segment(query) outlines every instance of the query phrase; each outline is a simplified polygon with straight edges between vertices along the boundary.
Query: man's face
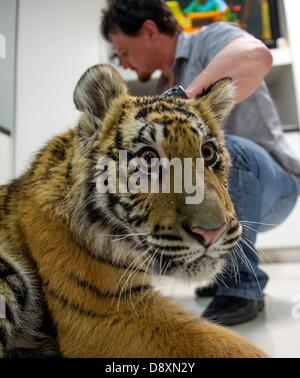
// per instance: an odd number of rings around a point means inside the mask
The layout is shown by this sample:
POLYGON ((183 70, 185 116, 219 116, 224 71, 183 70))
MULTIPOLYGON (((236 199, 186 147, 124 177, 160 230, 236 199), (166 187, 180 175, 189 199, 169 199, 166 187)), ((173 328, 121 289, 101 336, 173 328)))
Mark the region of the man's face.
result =
POLYGON ((136 36, 130 36, 125 34, 121 31, 117 31, 110 34, 110 40, 120 60, 121 65, 126 69, 129 68, 136 72, 140 81, 145 82, 149 80, 152 74, 158 67, 158 63, 157 50, 153 41, 145 30, 141 29, 136 36))

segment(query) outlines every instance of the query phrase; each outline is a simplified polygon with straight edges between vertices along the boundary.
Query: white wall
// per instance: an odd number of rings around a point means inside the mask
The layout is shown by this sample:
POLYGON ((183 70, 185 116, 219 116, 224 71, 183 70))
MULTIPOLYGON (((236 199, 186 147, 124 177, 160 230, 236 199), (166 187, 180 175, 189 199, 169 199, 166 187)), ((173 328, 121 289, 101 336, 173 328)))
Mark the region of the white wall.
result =
POLYGON ((11 138, 8 136, 0 132, 0 185, 6 184, 12 177, 12 147, 11 138))
POLYGON ((16 123, 15 170, 18 176, 28 164, 33 154, 52 136, 65 129, 74 125, 78 116, 72 101, 73 91, 77 81, 86 69, 90 66, 107 60, 106 45, 102 44, 99 31, 100 15, 100 9, 106 4, 106 0, 19 0, 19 14, 17 60, 17 100, 16 123))

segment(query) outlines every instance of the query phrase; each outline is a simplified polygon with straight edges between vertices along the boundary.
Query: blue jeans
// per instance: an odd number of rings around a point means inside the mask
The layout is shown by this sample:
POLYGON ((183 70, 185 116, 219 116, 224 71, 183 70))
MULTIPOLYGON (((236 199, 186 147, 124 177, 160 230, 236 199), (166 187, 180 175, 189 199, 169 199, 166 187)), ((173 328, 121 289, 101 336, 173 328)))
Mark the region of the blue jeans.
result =
POLYGON ((229 191, 239 220, 243 227, 242 240, 239 247, 235 249, 234 253, 238 267, 239 275, 235 274, 237 270, 232 262, 228 261, 227 271, 218 282, 217 295, 227 295, 250 299, 259 299, 263 297, 263 291, 268 281, 268 275, 258 267, 259 261, 255 247, 257 232, 263 232, 274 227, 263 225, 261 223, 278 225, 286 219, 296 204, 298 193, 296 179, 279 165, 266 150, 252 141, 239 137, 228 135, 224 137, 231 157, 232 163, 229 178, 229 191), (241 248, 245 255, 241 252, 241 248))

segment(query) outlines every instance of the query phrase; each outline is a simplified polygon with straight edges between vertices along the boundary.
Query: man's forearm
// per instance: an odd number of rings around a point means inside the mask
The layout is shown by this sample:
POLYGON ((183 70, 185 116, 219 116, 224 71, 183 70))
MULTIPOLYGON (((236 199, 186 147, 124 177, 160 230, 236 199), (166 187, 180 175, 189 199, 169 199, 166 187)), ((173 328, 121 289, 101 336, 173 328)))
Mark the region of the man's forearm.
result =
POLYGON ((235 40, 218 53, 215 57, 199 75, 186 89, 186 93, 190 98, 194 97, 215 82, 224 77, 231 77, 235 83, 236 89, 236 101, 240 102, 246 99, 256 90, 272 67, 272 56, 269 50, 259 41, 252 37, 243 37, 235 40))

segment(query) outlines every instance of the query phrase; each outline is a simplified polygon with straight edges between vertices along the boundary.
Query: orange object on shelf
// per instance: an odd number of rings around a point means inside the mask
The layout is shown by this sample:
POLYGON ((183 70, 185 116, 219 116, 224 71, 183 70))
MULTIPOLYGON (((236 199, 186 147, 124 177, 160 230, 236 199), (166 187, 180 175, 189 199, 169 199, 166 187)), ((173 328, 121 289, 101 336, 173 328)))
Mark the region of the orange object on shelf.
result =
POLYGON ((235 12, 240 12, 242 9, 243 8, 239 5, 235 5, 234 4, 233 9, 235 12))
POLYGON ((195 12, 187 14, 186 17, 192 20, 197 19, 216 19, 229 12, 230 8, 228 7, 222 11, 218 11, 200 12, 195 12))

